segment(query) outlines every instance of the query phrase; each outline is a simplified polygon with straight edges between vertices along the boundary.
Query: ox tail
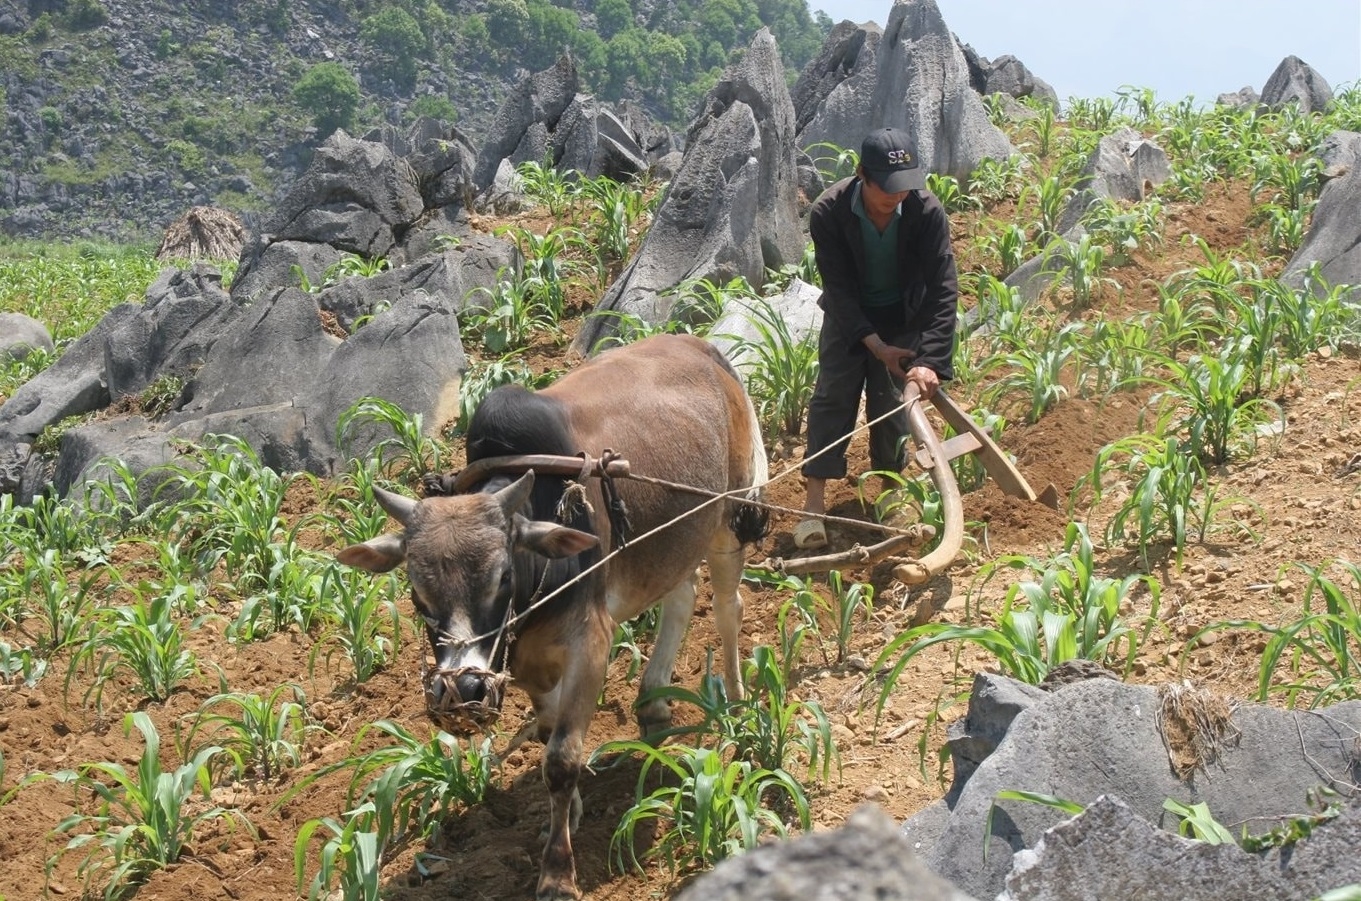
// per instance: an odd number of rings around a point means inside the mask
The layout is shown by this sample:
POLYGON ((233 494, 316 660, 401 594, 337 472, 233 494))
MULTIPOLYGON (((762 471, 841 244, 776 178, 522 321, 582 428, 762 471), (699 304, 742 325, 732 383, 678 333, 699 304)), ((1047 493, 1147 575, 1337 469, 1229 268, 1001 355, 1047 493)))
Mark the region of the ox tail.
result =
MULTIPOLYGON (((752 475, 751 488, 742 495, 743 500, 758 502, 762 500, 765 485, 769 480, 769 465, 762 435, 762 429, 754 404, 745 388, 744 380, 728 358, 714 346, 710 345, 711 352, 724 370, 741 387, 748 417, 748 431, 751 437, 749 452, 749 471, 752 475)), ((742 544, 757 543, 770 533, 770 511, 750 503, 735 502, 731 504, 729 527, 742 544)))

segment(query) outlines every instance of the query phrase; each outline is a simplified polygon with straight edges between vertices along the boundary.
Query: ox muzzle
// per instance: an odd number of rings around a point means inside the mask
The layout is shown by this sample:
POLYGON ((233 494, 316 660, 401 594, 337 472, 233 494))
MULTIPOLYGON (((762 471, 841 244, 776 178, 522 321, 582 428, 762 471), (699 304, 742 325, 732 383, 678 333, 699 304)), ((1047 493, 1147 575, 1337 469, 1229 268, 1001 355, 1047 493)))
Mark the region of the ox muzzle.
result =
POLYGON ((422 674, 427 716, 441 729, 456 736, 465 736, 488 730, 499 720, 509 675, 476 666, 453 667, 427 667, 422 674))

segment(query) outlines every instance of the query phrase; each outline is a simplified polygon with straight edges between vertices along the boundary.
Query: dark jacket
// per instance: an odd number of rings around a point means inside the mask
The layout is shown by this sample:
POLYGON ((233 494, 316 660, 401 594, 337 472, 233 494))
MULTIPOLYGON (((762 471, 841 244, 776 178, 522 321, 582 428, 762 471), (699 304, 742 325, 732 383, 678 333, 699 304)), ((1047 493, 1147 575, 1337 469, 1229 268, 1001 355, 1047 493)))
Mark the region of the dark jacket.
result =
MULTIPOLYGON (((901 206, 898 261, 906 315, 906 330, 903 336, 879 335, 888 342, 901 337, 917 355, 910 365, 927 365, 943 379, 953 378, 952 360, 958 301, 956 265, 949 234, 948 219, 938 199, 926 189, 912 192, 901 206)), ((826 315, 835 319, 843 332, 855 346, 875 331, 861 306, 861 277, 865 264, 860 219, 852 209, 852 200, 858 179, 854 176, 833 184, 817 198, 810 211, 810 232, 824 289, 818 303, 826 315)))

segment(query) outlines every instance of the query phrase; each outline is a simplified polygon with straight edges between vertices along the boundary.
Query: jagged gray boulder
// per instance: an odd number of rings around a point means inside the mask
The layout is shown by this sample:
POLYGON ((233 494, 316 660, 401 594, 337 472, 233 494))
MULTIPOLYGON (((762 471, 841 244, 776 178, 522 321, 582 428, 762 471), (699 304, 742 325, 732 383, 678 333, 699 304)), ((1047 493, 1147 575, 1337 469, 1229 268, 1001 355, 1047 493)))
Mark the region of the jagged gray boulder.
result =
POLYGON ((413 172, 427 209, 467 208, 476 192, 473 177, 476 154, 470 141, 457 128, 449 128, 439 121, 423 118, 413 124, 406 141, 413 148, 407 158, 413 172))
POLYGON ((1307 271, 1316 264, 1319 276, 1330 286, 1342 285, 1361 286, 1361 222, 1355 213, 1361 206, 1361 134, 1353 132, 1336 132, 1327 139, 1322 157, 1323 173, 1326 178, 1304 240, 1287 265, 1281 279, 1294 286, 1303 285, 1307 271))
MULTIPOLYGON (((800 260, 806 243, 798 213, 797 181, 793 134, 793 111, 774 39, 767 29, 760 30, 740 62, 731 67, 710 92, 687 134, 685 158, 661 203, 640 249, 595 309, 636 316, 653 325, 669 320, 676 299, 669 290, 688 280, 708 279, 722 284, 738 276, 760 285, 765 271, 800 260)), ((588 317, 573 342, 573 350, 586 355, 616 328, 613 317, 588 317)))
POLYGON ((1304 113, 1322 112, 1333 99, 1333 92, 1326 80, 1314 69, 1296 56, 1291 55, 1282 60, 1268 80, 1261 93, 1260 103, 1270 109, 1278 109, 1289 103, 1296 103, 1304 113))
POLYGON ((1216 99, 1216 104, 1237 109, 1248 109, 1258 106, 1260 102, 1260 96, 1253 86, 1247 85, 1234 92, 1228 92, 1219 94, 1216 99))
POLYGON ((530 74, 509 93, 501 105, 479 151, 474 169, 473 180, 480 193, 490 187, 504 160, 513 166, 526 161, 543 162, 548 146, 548 137, 579 92, 580 84, 576 63, 570 54, 565 54, 550 68, 530 74))
POLYGON ((302 286, 294 267, 300 270, 308 285, 321 285, 329 271, 348 253, 369 260, 388 257, 411 225, 422 217, 424 205, 414 168, 382 143, 354 139, 338 130, 317 150, 311 165, 258 235, 245 245, 232 289, 233 296, 243 302, 282 285, 302 286))
POLYGON ((1127 125, 1101 138, 1078 177, 1073 194, 1065 206, 1058 223, 1058 232, 1066 235, 1079 221, 1094 201, 1103 198, 1135 202, 1144 199, 1148 192, 1168 179, 1171 174, 1170 163, 1165 152, 1127 125))
POLYGON ((995 751, 974 769, 952 804, 943 801, 907 821, 903 831, 935 872, 976 897, 992 898, 1001 890, 1014 853, 1035 846, 1045 831, 1064 817, 1041 804, 996 800, 1002 790, 1032 791, 1089 804, 1104 793, 1119 796, 1139 815, 1153 822, 1164 822, 1163 802, 1170 797, 1184 803, 1205 802, 1220 821, 1233 823, 1303 813, 1307 793, 1322 784, 1356 783, 1361 777, 1354 748, 1361 726, 1361 702, 1340 703, 1322 711, 1285 711, 1249 704, 1233 710, 1230 728, 1218 745, 1218 756, 1182 778, 1173 767, 1169 746, 1182 767, 1184 743, 1172 733, 1164 746, 1168 720, 1159 689, 1094 678, 1060 689, 1018 713, 995 751), (981 835, 995 802, 989 835, 981 835))
POLYGON ((42 322, 20 313, 0 313, 0 361, 21 359, 34 350, 51 351, 55 348, 50 332, 42 322))
POLYGON ((354 139, 338 130, 317 149, 310 166, 265 226, 274 240, 295 240, 328 244, 340 251, 356 254, 366 259, 385 257, 397 242, 397 236, 422 214, 424 207, 413 168, 382 144, 354 139))
POLYGON ((1176 836, 1150 823, 1117 798, 1103 795, 1076 817, 1047 830, 1034 850, 1019 853, 999 901, 1084 901, 1088 899, 1135 898, 1145 901, 1221 901, 1225 899, 1269 898, 1278 901, 1309 901, 1341 886, 1361 884, 1361 805, 1354 801, 1335 818, 1317 826, 1309 836, 1289 846, 1258 854, 1248 853, 1232 842, 1215 845, 1176 836))
POLYGON ((1032 97, 1057 107, 1058 99, 1056 92, 1047 82, 1037 77, 1016 57, 1008 54, 1000 57, 988 64, 984 90, 980 92, 985 95, 999 93, 1018 99, 1025 97, 1032 97))
MULTIPOLYGON (((1006 159, 1015 152, 1005 135, 990 122, 981 97, 972 88, 965 56, 947 27, 934 0, 901 0, 893 6, 879 42, 860 41, 859 54, 872 54, 874 59, 841 67, 847 76, 823 96, 813 114, 798 110, 798 120, 807 122, 798 134, 798 147, 824 142, 858 149, 865 135, 879 127, 901 127, 915 134, 921 158, 929 171, 965 179, 983 158, 1006 159)), ((848 48, 855 44, 843 35, 840 39, 848 48)))
POLYGON ((863 81, 866 72, 872 73, 876 58, 876 50, 883 33, 880 27, 872 22, 861 25, 848 21, 842 21, 835 25, 823 43, 818 55, 805 66, 791 90, 791 100, 795 108, 797 132, 802 133, 835 89, 847 80, 859 76, 863 81))
POLYGON ((215 267, 198 263, 188 270, 166 269, 148 289, 140 310, 113 329, 104 343, 103 378, 110 399, 139 394, 159 378, 167 376, 185 379, 203 363, 211 347, 230 327, 243 308, 234 303, 222 286, 221 274, 215 267))
POLYGON ((0 449, 31 444, 46 427, 67 418, 101 409, 109 404, 110 398, 104 376, 104 361, 109 337, 138 315, 141 309, 140 304, 124 303, 113 308, 88 332, 73 342, 56 362, 19 388, 0 407, 0 449))
POLYGON ((892 820, 876 807, 867 804, 854 811, 841 828, 763 846, 726 861, 698 879, 678 895, 676 901, 901 901, 971 901, 969 897, 932 873, 912 851, 892 820))
MULTIPOLYGON (((788 331, 791 338, 796 342, 811 337, 815 343, 820 332, 823 313, 817 302, 822 292, 815 286, 795 278, 780 295, 764 299, 770 309, 788 331)), ((743 348, 743 342, 758 342, 762 339, 756 323, 760 321, 759 304, 742 303, 730 305, 714 324, 710 332, 710 339, 740 370, 749 364, 748 355, 743 348)))

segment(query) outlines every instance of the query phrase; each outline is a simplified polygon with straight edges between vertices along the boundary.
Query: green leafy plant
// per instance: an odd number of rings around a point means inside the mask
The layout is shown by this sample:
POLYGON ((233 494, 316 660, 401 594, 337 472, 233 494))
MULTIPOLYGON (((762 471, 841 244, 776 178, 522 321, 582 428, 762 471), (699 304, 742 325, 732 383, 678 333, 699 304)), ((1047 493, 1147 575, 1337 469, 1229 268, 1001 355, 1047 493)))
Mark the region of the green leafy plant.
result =
POLYGON ((1326 575, 1327 565, 1293 564, 1309 577, 1303 596, 1303 613, 1298 619, 1279 627, 1251 620, 1235 619, 1211 623, 1187 640, 1190 648, 1204 636, 1216 632, 1238 630, 1262 633, 1267 636, 1258 671, 1257 700, 1265 702, 1273 695, 1281 695, 1290 708, 1304 703, 1310 708, 1361 697, 1361 566, 1340 560, 1334 564, 1351 579, 1350 591, 1326 575))
POLYGON ((309 658, 309 669, 315 666, 317 658, 324 655, 327 662, 338 648, 350 663, 356 684, 366 682, 398 652, 402 626, 402 617, 396 600, 398 581, 393 575, 376 578, 336 563, 324 566, 320 596, 326 599, 325 636, 315 644, 309 658))
POLYGON ((1164 389, 1157 401, 1164 405, 1162 416, 1175 433, 1185 435, 1189 451, 1208 462, 1220 465, 1238 454, 1250 452, 1256 443, 1259 425, 1282 415, 1279 406, 1262 398, 1249 396, 1254 372, 1244 356, 1251 346, 1251 338, 1246 337, 1224 344, 1218 354, 1203 353, 1194 355, 1185 362, 1164 360, 1171 375, 1154 381, 1164 389))
POLYGON ((135 773, 116 763, 99 762, 52 774, 53 780, 74 785, 81 793, 91 793, 98 801, 96 814, 74 813, 64 818, 55 831, 73 834, 59 855, 88 848, 79 872, 89 881, 103 881, 105 899, 121 898, 153 871, 179 860, 198 828, 209 823, 238 821, 254 832, 242 812, 214 805, 192 803, 196 794, 208 801, 211 787, 210 762, 222 749, 215 747, 201 748, 193 758, 169 773, 163 769, 159 758, 160 738, 148 715, 139 711, 128 714, 124 721, 125 734, 136 728, 144 738, 144 750, 135 773))
POLYGON ((744 759, 726 760, 723 751, 677 744, 656 747, 640 741, 608 742, 601 752, 639 754, 643 758, 634 805, 624 814, 612 837, 611 848, 617 868, 641 870, 642 864, 635 852, 636 831, 649 821, 658 823, 658 837, 645 854, 644 860, 662 858, 673 873, 706 869, 738 853, 754 848, 766 835, 785 836, 789 832, 782 817, 767 805, 782 801, 794 807, 804 830, 811 828, 808 800, 801 786, 786 772, 761 768, 744 759), (647 784, 655 768, 667 778, 662 786, 648 792, 647 784))
POLYGON ((414 482, 427 473, 440 472, 446 468, 447 450, 436 437, 427 433, 422 413, 409 413, 396 404, 380 397, 366 396, 340 414, 337 421, 337 444, 348 453, 362 436, 372 444, 371 453, 381 461, 380 470, 389 477, 399 481, 414 482), (373 439, 385 429, 392 434, 373 443, 373 439))
POLYGON ((130 605, 101 609, 97 625, 93 623, 88 637, 72 659, 72 674, 79 663, 98 654, 97 675, 92 690, 97 698, 102 696, 103 687, 120 672, 128 672, 135 678, 137 689, 143 697, 156 701, 164 701, 184 683, 198 675, 199 667, 194 654, 185 645, 183 632, 175 619, 171 594, 156 593, 149 601, 140 600, 130 605))
POLYGON ((545 299, 546 287, 542 278, 534 275, 521 276, 504 267, 498 274, 496 285, 491 288, 480 286, 473 289, 473 294, 484 296, 488 302, 467 307, 461 315, 461 323, 467 331, 480 337, 483 346, 489 353, 500 354, 527 345, 535 334, 546 332, 555 335, 560 333, 559 321, 561 317, 545 299))
POLYGON ((768 301, 763 300, 747 308, 747 320, 758 336, 754 340, 733 335, 723 336, 734 341, 732 354, 745 376, 748 392, 756 406, 758 417, 770 439, 783 435, 797 436, 801 433, 803 420, 817 380, 818 366, 817 337, 811 332, 796 340, 788 324, 768 301))
POLYGON ((1107 473, 1114 469, 1133 479, 1132 486, 1108 521, 1105 540, 1114 546, 1132 538, 1138 548, 1145 567, 1149 565, 1148 550, 1158 541, 1169 540, 1179 565, 1188 539, 1203 541, 1219 506, 1215 498, 1215 489, 1198 457, 1186 451, 1177 438, 1139 434, 1107 445, 1098 454, 1088 482, 1091 486, 1093 507, 1100 503, 1104 490, 1102 485, 1107 473))
POLYGON ((295 876, 299 894, 306 890, 309 901, 334 898, 331 884, 337 881, 339 897, 345 901, 379 901, 381 850, 378 833, 372 826, 376 815, 373 804, 369 803, 347 813, 343 822, 331 817, 312 819, 302 825, 295 840, 295 876), (306 877, 308 854, 314 835, 323 828, 331 835, 323 843, 318 871, 309 882, 306 877))
POLYGON ((1132 663, 1142 639, 1125 621, 1120 606, 1128 601, 1135 587, 1142 584, 1151 596, 1144 637, 1156 618, 1160 600, 1160 585, 1152 576, 1132 574, 1120 579, 1099 576, 1095 571, 1094 550, 1085 526, 1070 522, 1066 532, 1064 550, 1049 561, 1021 555, 1004 555, 980 570, 980 587, 1005 569, 1028 570, 1038 578, 1016 581, 1010 586, 992 627, 930 623, 910 629, 888 642, 872 667, 876 672, 886 666, 884 681, 876 704, 881 712, 905 667, 919 653, 940 643, 973 644, 996 656, 1002 671, 1022 681, 1038 684, 1053 666, 1078 657, 1104 663, 1115 662, 1127 669, 1132 663))
POLYGON ((1035 423, 1051 408, 1068 395, 1069 389, 1063 380, 1063 373, 1080 349, 1078 338, 1082 328, 1080 323, 1074 322, 1049 331, 1039 343, 1018 345, 1008 353, 995 355, 983 365, 981 374, 986 377, 998 370, 1006 371, 984 390, 983 403, 994 410, 1005 395, 1013 391, 1025 397, 1023 408, 1025 422, 1035 423))
POLYGON ((207 699, 193 717, 192 725, 182 744, 187 749, 193 747, 195 738, 201 730, 207 730, 209 738, 234 757, 238 779, 249 772, 266 781, 273 780, 282 770, 299 766, 308 734, 321 728, 308 722, 305 706, 305 697, 301 686, 285 682, 266 695, 241 692, 222 692, 207 699))

